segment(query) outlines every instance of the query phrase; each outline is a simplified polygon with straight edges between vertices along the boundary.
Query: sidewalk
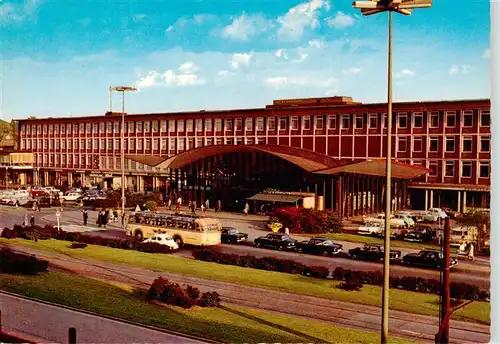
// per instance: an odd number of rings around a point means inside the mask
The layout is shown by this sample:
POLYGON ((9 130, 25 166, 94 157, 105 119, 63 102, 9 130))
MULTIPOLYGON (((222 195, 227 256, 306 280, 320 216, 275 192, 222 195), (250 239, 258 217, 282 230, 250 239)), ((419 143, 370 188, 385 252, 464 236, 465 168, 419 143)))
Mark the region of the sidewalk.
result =
MULTIPOLYGON (((326 322, 344 327, 361 329, 377 332, 380 328, 380 308, 352 303, 303 295, 299 295, 283 291, 277 291, 255 287, 249 287, 233 283, 212 281, 194 277, 177 275, 164 272, 158 272, 130 266, 70 257, 56 253, 42 252, 16 246, 16 250, 34 254, 49 261, 53 265, 82 276, 115 281, 137 287, 146 288, 160 275, 178 283, 189 284, 198 287, 202 292, 217 290, 224 302, 259 309, 326 322)), ((412 314, 399 311, 391 310, 390 315, 390 321, 391 335, 408 338, 419 341, 433 342, 438 328, 438 321, 437 317, 412 314)), ((484 343, 489 342, 489 326, 452 320, 450 328, 450 336, 453 343, 484 343)))

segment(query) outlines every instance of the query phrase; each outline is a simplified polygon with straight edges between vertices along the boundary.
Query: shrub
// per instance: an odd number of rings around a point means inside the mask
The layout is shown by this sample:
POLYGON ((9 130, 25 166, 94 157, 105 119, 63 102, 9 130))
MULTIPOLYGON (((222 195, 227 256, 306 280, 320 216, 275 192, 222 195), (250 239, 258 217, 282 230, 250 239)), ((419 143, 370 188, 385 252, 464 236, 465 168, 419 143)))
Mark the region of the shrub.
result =
POLYGON ((153 200, 150 200, 145 203, 147 209, 152 211, 156 210, 156 209, 158 205, 158 203, 157 202, 153 200))
POLYGON ((191 299, 195 300, 199 299, 200 295, 200 291, 198 288, 188 285, 186 288, 186 293, 191 299))
POLYGON ((71 246, 70 247, 74 249, 80 248, 84 248, 88 246, 87 245, 86 243, 79 243, 73 242, 71 246))
MULTIPOLYGON (((172 249, 170 247, 156 243, 141 243, 139 247, 141 252, 152 253, 172 253, 172 249)), ((122 247, 122 243, 123 241, 116 243, 118 245, 117 248, 121 248, 122 247)))
POLYGON ((44 260, 38 259, 34 256, 31 256, 23 254, 15 253, 8 249, 4 248, 0 250, 0 271, 6 273, 19 273, 29 275, 35 275, 41 272, 46 272, 48 268, 48 262, 44 260))
POLYGON ((319 266, 309 266, 311 267, 306 267, 302 272, 302 274, 308 276, 318 278, 326 278, 328 277, 330 272, 328 268, 327 267, 319 266))
POLYGON ((198 302, 198 305, 202 307, 219 307, 221 302, 220 295, 216 292, 207 292, 203 294, 198 302))
POLYGON ((288 227, 291 233, 336 233, 341 232, 343 227, 341 219, 334 213, 330 211, 320 211, 299 207, 286 207, 277 209, 270 215, 285 226, 283 227, 288 227))
POLYGON ((337 288, 347 291, 360 291, 363 286, 364 285, 358 282, 348 281, 347 282, 343 282, 338 285, 337 288))

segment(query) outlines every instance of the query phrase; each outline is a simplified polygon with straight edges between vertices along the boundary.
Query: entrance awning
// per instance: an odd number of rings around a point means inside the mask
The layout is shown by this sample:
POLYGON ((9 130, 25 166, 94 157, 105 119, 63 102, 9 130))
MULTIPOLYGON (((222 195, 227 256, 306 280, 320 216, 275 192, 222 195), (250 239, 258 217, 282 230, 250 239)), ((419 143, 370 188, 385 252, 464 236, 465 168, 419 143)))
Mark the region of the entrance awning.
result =
POLYGON ((296 202, 302 198, 301 196, 293 195, 271 194, 263 193, 259 193, 247 199, 248 200, 258 201, 271 202, 292 203, 296 202))
MULTIPOLYGON (((377 176, 386 176, 386 159, 376 159, 374 160, 369 160, 348 164, 343 166, 335 167, 315 172, 319 174, 333 175, 341 173, 357 174, 377 176)), ((393 160, 391 164, 391 173, 393 178, 400 179, 412 179, 417 178, 431 171, 429 169, 418 166, 401 163, 393 160)))

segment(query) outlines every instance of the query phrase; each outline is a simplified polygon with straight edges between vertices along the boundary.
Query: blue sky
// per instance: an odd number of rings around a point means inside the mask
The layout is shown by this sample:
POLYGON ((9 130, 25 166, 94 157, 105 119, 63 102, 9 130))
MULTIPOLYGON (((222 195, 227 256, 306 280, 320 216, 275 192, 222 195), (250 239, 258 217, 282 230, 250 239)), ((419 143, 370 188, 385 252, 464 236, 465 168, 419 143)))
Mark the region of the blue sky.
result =
MULTIPOLYGON (((127 111, 133 113, 261 107, 271 103, 273 99, 338 95, 352 96, 356 100, 366 102, 385 102, 386 96, 387 14, 362 18, 351 6, 351 1, 298 0, 178 0, 174 1, 130 0, 0 0, 1 108, 1 118, 48 117, 91 115, 103 114, 109 108, 108 87, 112 85, 134 85, 141 89, 138 93, 127 95, 127 111)), ((489 2, 485 0, 467 0, 467 6, 457 7, 453 0, 437 0, 432 8, 416 10, 410 17, 394 16, 394 100, 444 100, 490 97, 489 51, 489 2)), ((115 98, 115 110, 119 109, 119 98, 115 98)))

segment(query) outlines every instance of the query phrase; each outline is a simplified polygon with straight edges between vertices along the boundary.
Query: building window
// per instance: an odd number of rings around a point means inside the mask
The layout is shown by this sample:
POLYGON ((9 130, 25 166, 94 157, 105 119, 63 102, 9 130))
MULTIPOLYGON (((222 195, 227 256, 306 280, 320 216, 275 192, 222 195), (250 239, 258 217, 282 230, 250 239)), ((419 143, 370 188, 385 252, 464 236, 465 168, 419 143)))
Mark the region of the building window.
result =
POLYGON ((114 150, 119 150, 120 148, 120 139, 115 139, 114 142, 114 150))
POLYGON ((349 129, 350 124, 349 121, 349 115, 342 115, 341 118, 341 129, 349 129))
POLYGON ((269 117, 267 120, 268 130, 271 131, 275 131, 276 128, 275 117, 269 117))
POLYGON ((212 123, 212 119, 205 119, 205 131, 212 131, 213 129, 212 123))
POLYGON ((429 142, 429 151, 432 152, 437 152, 439 147, 439 137, 430 137, 429 142))
POLYGON ((316 130, 323 130, 323 116, 318 116, 315 118, 316 122, 316 130))
POLYGON ((74 139, 73 144, 73 148, 76 150, 80 149, 79 148, 79 141, 78 139, 74 139))
POLYGON ((206 144, 207 146, 211 146, 214 145, 214 139, 212 138, 206 138, 206 144))
POLYGON ((454 177, 454 168, 455 162, 453 161, 446 161, 445 164, 445 177, 454 177))
POLYGON ((242 118, 236 118, 235 121, 235 130, 240 131, 244 130, 243 129, 243 123, 242 118))
POLYGON ((216 141, 215 142, 217 146, 220 146, 224 144, 224 139, 220 137, 221 138, 216 138, 216 141))
POLYGON ((463 137, 462 140, 462 148, 463 152, 472 152, 472 137, 463 137))
POLYGON ((287 118, 285 117, 279 117, 279 130, 287 130, 287 118))
POLYGON ((87 139, 86 146, 87 144, 86 148, 89 149, 87 150, 92 149, 92 139, 87 139))
POLYGON ((22 139, 21 142, 21 150, 25 150, 26 148, 26 139, 22 139))
POLYGON ((159 129, 159 125, 158 120, 157 122, 156 120, 152 122, 152 132, 154 133, 158 133, 159 129))
POLYGON ((225 144, 228 145, 233 145, 234 143, 234 141, 232 137, 226 137, 225 140, 225 144))
POLYGON ((293 116, 292 118, 291 116, 291 130, 298 130, 299 128, 299 118, 297 116, 293 116))
POLYGON ((416 128, 422 128, 423 126, 423 113, 421 112, 417 112, 413 114, 413 127, 416 128))
POLYGON ((174 138, 170 138, 169 143, 169 150, 171 151, 175 151, 176 147, 176 139, 174 138))
POLYGON ((251 117, 245 119, 245 127, 246 131, 252 131, 253 129, 253 118, 249 118, 251 117))
POLYGON ((108 150, 112 150, 113 148, 113 139, 107 139, 107 148, 108 150))
MULTIPOLYGON (((149 138, 145 139, 145 149, 146 151, 150 151, 151 149, 151 140, 152 139, 149 138)), ((116 146, 116 142, 115 140, 115 144, 116 146)))
POLYGON ((480 113, 480 126, 490 126, 490 111, 485 110, 481 110, 480 113))
POLYGON ((159 139, 155 138, 154 140, 153 138, 153 150, 155 150, 155 151, 159 149, 159 139))
POLYGON ((328 118, 328 128, 331 129, 335 129, 336 127, 336 116, 334 115, 329 115, 328 118))
POLYGON ((398 128, 403 128, 401 129, 407 128, 407 114, 405 113, 398 113, 398 128))
POLYGON ((202 139, 204 138, 197 138, 196 141, 196 148, 203 147, 204 140, 202 139))
POLYGON ((462 164, 462 177, 464 178, 468 178, 472 177, 472 162, 468 161, 463 161, 462 164))
POLYGON ((203 131, 203 120, 201 119, 196 119, 196 131, 203 131))
POLYGON ((310 130, 311 128, 311 121, 310 116, 304 116, 303 119, 303 130, 310 130))
POLYGON ((161 150, 167 150, 167 139, 163 138, 161 140, 161 150))
POLYGON ((259 131, 263 131, 264 129, 264 118, 262 117, 258 117, 257 120, 256 125, 256 129, 259 131))
POLYGON ((165 120, 161 120, 160 123, 160 130, 162 133, 167 132, 167 121, 165 120))
POLYGON ((186 131, 189 132, 193 132, 193 121, 194 120, 190 119, 186 121, 186 131))
POLYGON ((429 117, 430 121, 429 126, 431 128, 438 128, 439 126, 439 112, 435 111, 431 112, 430 111, 429 117))
POLYGON ((422 152, 422 137, 415 137, 413 141, 413 152, 422 152))
POLYGON ((454 111, 447 111, 446 114, 446 127, 454 128, 456 125, 456 112, 454 111))
POLYGON ((107 122, 106 127, 106 132, 108 133, 112 133, 113 125, 113 123, 111 122, 107 122))
MULTIPOLYGON (((93 149, 95 150, 99 149, 99 142, 97 138, 94 138, 93 141, 93 149)), ((61 142, 64 143, 64 140, 61 142)))
POLYGON ((378 122, 377 124, 378 116, 377 114, 369 114, 369 118, 368 127, 372 129, 377 128, 378 122))
POLYGON ((144 121, 144 125, 143 123, 144 128, 144 132, 146 133, 150 133, 151 131, 151 122, 149 121, 144 121))
POLYGON ((354 125, 355 129, 362 129, 363 127, 363 115, 354 115, 354 125))
POLYGON ((405 137, 398 137, 398 144, 397 146, 398 152, 406 152, 407 148, 407 138, 405 137))
POLYGON ((176 131, 175 124, 175 120, 169 120, 168 125, 169 132, 172 133, 176 131))
POLYGON ((222 131, 222 119, 215 119, 215 130, 218 131, 222 131))
MULTIPOLYGON (((61 124, 60 127, 61 134, 65 134, 66 130, 66 126, 65 124, 61 124)), ((34 126, 32 131, 33 135, 35 133, 34 128, 34 126)), ((94 124, 97 125, 97 124, 98 123, 94 124)))
POLYGON ((489 178, 490 174, 490 167, 489 162, 480 162, 479 165, 479 177, 482 178, 489 178))
POLYGON ((472 127, 473 125, 473 111, 464 111, 463 114, 463 127, 472 127))
POLYGON ((430 161, 429 164, 429 168, 431 171, 430 170, 429 175, 430 177, 434 177, 438 176, 438 162, 436 161, 430 161))
POLYGON ((195 143, 194 138, 188 138, 187 144, 188 143, 187 149, 190 150, 195 148, 195 143))
POLYGON ((179 140, 178 138, 178 143, 179 151, 184 151, 185 149, 185 140, 184 138, 180 138, 179 140))
POLYGON ((134 122, 128 122, 128 132, 130 133, 134 133, 135 127, 134 122))
MULTIPOLYGON (((120 123, 118 122, 114 122, 114 133, 116 134, 120 133, 120 123)), ((149 123, 148 121, 147 123, 149 123)), ((147 131, 149 131, 148 129, 147 131)))
POLYGON ((232 131, 233 129, 233 124, 232 119, 225 119, 225 130, 228 131, 232 131))
MULTIPOLYGON (((102 122, 100 123, 99 124, 99 131, 101 134, 105 133, 105 124, 106 123, 102 122)), ((68 134, 69 134, 71 130, 70 129, 69 124, 67 130, 68 134)))
POLYGON ((179 132, 183 132, 185 131, 184 126, 184 120, 178 120, 177 123, 177 131, 179 132))
POLYGON ((489 152, 490 150, 490 137, 488 136, 481 136, 480 139, 480 152, 485 153, 489 152))
POLYGON ((253 137, 250 137, 246 138, 246 144, 249 145, 253 145, 254 143, 254 139, 253 137))
POLYGON ((453 136, 451 137, 446 137, 446 143, 445 152, 446 152, 450 153, 455 152, 455 137, 453 136))
MULTIPOLYGON (((105 149, 105 139, 100 139, 100 149, 103 150, 105 149)), ((69 139, 68 144, 68 148, 70 148, 71 139, 70 141, 69 139)))
MULTIPOLYGON (((137 141, 137 150, 142 151, 143 151, 143 140, 142 138, 138 138, 137 141)), ((108 148, 109 150, 109 147, 108 148)))

